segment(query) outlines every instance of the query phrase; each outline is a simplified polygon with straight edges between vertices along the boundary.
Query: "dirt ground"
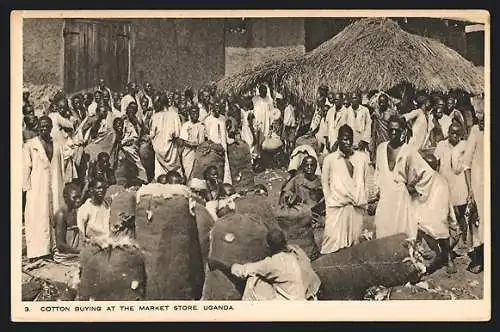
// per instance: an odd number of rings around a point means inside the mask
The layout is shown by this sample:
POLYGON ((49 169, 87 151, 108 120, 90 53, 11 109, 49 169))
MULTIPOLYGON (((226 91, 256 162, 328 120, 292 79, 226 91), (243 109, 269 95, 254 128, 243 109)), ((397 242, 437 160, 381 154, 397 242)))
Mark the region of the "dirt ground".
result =
MULTIPOLYGON (((483 295, 484 273, 474 274, 466 270, 469 260, 466 249, 462 248, 457 248, 456 252, 462 255, 455 259, 457 269, 457 273, 450 275, 446 273, 445 268, 442 268, 430 275, 423 277, 421 283, 418 284, 419 288, 423 288, 423 291, 427 291, 440 294, 443 298, 456 299, 482 299, 483 295)), ((274 207, 277 203, 281 187, 286 178, 286 172, 283 170, 264 171, 256 177, 256 183, 260 183, 264 184, 268 187, 270 200, 274 207)), ((364 221, 364 228, 368 231, 374 231, 374 218, 367 215, 364 221)), ((406 297, 411 300, 411 294, 406 297)))
MULTIPOLYGON (((432 299, 440 298, 445 299, 482 299, 483 296, 484 274, 472 274, 466 270, 469 261, 464 248, 455 250, 462 256, 456 257, 457 273, 450 275, 442 268, 430 275, 424 277, 422 281, 416 286, 408 287, 402 287, 393 289, 393 293, 399 293, 398 299, 431 299, 431 297, 422 296, 422 293, 433 294, 432 299)), ((23 288, 31 281, 38 279, 64 284, 70 284, 77 267, 73 266, 66 266, 45 260, 30 266, 25 258, 23 258, 23 288)), ((287 176, 285 170, 272 170, 262 172, 256 176, 256 182, 267 186, 269 193, 269 200, 273 206, 277 205, 279 195, 281 187, 287 176)), ((370 231, 374 231, 373 217, 367 216, 364 222, 364 228, 370 231)), ((23 250, 25 248, 23 236, 23 250)))

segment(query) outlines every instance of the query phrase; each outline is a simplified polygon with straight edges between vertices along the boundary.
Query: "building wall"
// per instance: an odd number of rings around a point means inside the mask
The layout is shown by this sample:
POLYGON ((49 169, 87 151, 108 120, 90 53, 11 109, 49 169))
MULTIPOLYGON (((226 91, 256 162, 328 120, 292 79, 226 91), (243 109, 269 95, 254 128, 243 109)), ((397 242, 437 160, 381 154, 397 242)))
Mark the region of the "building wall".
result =
POLYGON ((42 85, 48 84, 62 86, 63 84, 63 60, 64 52, 63 33, 64 19, 41 19, 29 18, 23 20, 23 81, 31 84, 42 85))
POLYGON ((225 75, 228 76, 245 69, 260 63, 266 59, 281 56, 290 52, 293 54, 305 54, 305 42, 304 19, 300 18, 270 18, 264 19, 252 18, 246 19, 240 25, 247 30, 243 33, 232 32, 230 29, 231 24, 238 25, 238 20, 226 20, 225 41, 225 75))
POLYGON ((190 84, 195 89, 213 80, 217 80, 224 76, 224 22, 220 19, 162 19, 146 20, 136 19, 132 21, 131 56, 131 79, 139 83, 150 81, 154 86, 169 89, 182 89, 190 84))

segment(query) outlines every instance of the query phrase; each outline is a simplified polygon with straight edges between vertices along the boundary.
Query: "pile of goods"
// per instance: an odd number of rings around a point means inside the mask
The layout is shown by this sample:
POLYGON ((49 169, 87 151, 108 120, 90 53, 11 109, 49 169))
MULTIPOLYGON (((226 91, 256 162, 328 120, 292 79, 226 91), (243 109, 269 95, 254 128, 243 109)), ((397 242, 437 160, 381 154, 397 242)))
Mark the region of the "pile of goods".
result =
POLYGON ((204 278, 204 268, 196 218, 192 209, 192 202, 189 196, 185 194, 188 190, 184 190, 178 185, 163 185, 164 194, 148 195, 143 186, 138 194, 139 201, 136 211, 136 241, 144 252, 147 278, 146 300, 200 300, 204 278))

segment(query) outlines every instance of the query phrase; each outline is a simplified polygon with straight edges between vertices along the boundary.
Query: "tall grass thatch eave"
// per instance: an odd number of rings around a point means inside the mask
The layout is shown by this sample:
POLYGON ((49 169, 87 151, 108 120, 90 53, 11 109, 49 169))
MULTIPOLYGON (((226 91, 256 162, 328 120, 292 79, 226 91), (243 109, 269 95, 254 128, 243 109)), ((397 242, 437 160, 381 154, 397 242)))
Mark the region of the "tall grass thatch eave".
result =
POLYGON ((455 51, 436 40, 411 34, 401 29, 395 21, 385 18, 365 18, 354 22, 332 38, 305 55, 278 59, 266 62, 242 73, 225 79, 221 86, 234 92, 245 90, 261 82, 271 82, 285 92, 292 94, 309 103, 314 102, 316 92, 319 86, 325 84, 333 90, 342 92, 378 90, 388 90, 396 86, 407 83, 416 89, 446 92, 452 89, 459 89, 473 93, 483 92, 483 75, 467 60, 455 51))

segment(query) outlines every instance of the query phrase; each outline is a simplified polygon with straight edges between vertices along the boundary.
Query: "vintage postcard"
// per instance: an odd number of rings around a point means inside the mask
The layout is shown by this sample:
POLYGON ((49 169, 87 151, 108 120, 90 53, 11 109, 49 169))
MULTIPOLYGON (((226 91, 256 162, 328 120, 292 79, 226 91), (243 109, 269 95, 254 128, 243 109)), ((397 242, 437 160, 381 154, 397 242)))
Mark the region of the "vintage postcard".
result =
POLYGON ((324 10, 18 11, 11 13, 11 125, 12 319, 17 322, 128 321, 485 321, 491 318, 490 122, 490 14, 483 10, 324 10))

